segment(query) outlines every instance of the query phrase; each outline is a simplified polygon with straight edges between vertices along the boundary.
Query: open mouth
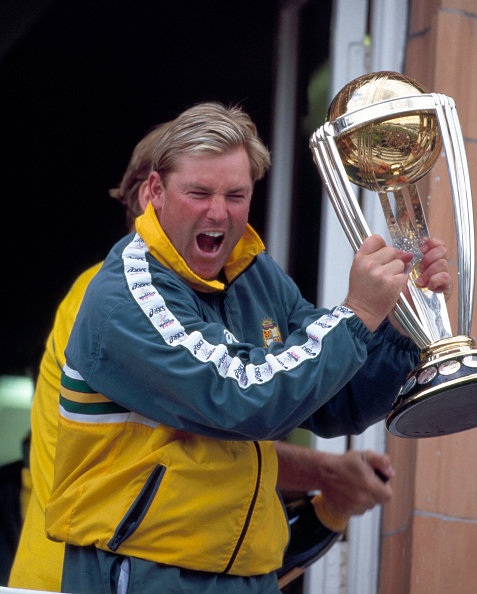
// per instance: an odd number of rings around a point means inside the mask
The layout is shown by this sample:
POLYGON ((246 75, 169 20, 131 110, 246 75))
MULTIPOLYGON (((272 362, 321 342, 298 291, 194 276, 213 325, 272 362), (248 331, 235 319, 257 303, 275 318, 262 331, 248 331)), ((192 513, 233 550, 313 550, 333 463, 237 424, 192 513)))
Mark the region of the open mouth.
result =
POLYGON ((224 236, 222 232, 214 231, 208 231, 203 233, 202 233, 197 236, 197 244, 200 250, 207 253, 213 253, 217 251, 220 247, 222 243, 224 236))

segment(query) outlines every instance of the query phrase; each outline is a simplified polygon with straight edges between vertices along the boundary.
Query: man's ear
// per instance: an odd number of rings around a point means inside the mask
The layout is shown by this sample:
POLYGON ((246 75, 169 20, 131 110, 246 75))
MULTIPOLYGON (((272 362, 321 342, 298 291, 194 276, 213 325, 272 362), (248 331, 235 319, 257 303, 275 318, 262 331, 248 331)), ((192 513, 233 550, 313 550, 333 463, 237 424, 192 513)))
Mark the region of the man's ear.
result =
POLYGON ((138 200, 140 209, 142 213, 144 212, 150 199, 149 179, 145 179, 141 184, 138 191, 138 200))
MULTIPOLYGON (((148 181, 148 199, 156 211, 161 209, 164 195, 164 187, 159 173, 154 171, 150 173, 148 181)), ((147 207, 147 200, 146 205, 147 207)))

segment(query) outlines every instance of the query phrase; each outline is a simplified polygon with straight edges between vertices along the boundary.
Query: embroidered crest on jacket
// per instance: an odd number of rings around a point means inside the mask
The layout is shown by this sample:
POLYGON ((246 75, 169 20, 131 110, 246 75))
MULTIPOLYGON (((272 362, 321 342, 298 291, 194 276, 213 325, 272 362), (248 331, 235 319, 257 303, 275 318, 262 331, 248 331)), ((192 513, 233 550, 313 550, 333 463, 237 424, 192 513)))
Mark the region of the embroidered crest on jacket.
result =
POLYGON ((269 318, 264 318, 262 321, 262 328, 265 347, 269 346, 271 342, 282 342, 280 331, 276 322, 269 318))

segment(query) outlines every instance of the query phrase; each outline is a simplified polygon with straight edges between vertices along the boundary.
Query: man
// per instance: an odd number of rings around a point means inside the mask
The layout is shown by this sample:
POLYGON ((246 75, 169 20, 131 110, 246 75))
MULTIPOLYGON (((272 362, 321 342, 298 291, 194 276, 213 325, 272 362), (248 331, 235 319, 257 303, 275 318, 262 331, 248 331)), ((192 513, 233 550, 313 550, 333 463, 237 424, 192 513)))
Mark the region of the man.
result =
MULTIPOLYGON (((88 284, 101 267, 99 263, 83 273, 75 282, 67 295, 58 308, 52 330, 47 340, 36 383, 31 416, 32 432, 29 465, 31 470, 31 494, 17 552, 10 575, 9 587, 56 591, 60 591, 64 549, 64 544, 51 541, 45 535, 45 507, 51 493, 58 426, 58 402, 62 369, 65 363, 64 351, 76 316, 88 284)), ((128 228, 133 230, 135 218, 145 210, 148 195, 145 184, 150 170, 152 148, 168 124, 163 124, 150 131, 136 146, 120 185, 110 191, 111 196, 120 200, 124 206, 128 228)))
MULTIPOLYGON (((63 562, 64 543, 54 542, 46 537, 44 525, 45 507, 51 492, 58 423, 58 405, 61 371, 65 363, 64 350, 87 285, 101 267, 100 263, 86 271, 78 278, 58 309, 41 364, 32 407, 32 445, 30 455, 32 490, 26 517, 9 583, 10 587, 55 591, 60 591, 63 562)), ((377 468, 390 477, 393 472, 387 456, 381 456, 373 452, 348 452, 341 456, 280 442, 276 442, 279 464, 278 487, 286 491, 304 491, 321 490, 329 507, 343 524, 353 514, 361 514, 375 505, 390 500, 391 489, 376 478, 372 469, 377 468)), ((149 200, 148 178, 153 147, 168 126, 164 124, 150 131, 136 146, 119 187, 110 190, 110 194, 124 205, 128 227, 132 232, 136 217, 144 212, 149 200)))
MULTIPOLYGON (((366 239, 351 266, 349 293, 344 304, 330 311, 316 309, 302 299, 294 283, 272 261, 247 221, 254 182, 264 174, 270 159, 249 118, 239 109, 204 103, 184 112, 169 126, 154 149, 152 171, 149 178, 150 204, 136 222, 137 236, 125 238, 115 246, 88 287, 68 343, 61 393, 54 484, 45 515, 49 537, 66 542, 62 589, 69 592, 111 591, 126 592, 278 592, 276 576, 288 538, 288 527, 276 489, 277 465, 273 443, 299 425, 326 436, 359 431, 386 414, 398 388, 418 359, 417 347, 391 327, 399 326, 391 313, 408 279, 404 269, 412 257, 386 245, 377 235, 366 239)), ((423 251, 421 284, 441 291, 450 287, 444 247, 438 240, 428 240, 423 251)))

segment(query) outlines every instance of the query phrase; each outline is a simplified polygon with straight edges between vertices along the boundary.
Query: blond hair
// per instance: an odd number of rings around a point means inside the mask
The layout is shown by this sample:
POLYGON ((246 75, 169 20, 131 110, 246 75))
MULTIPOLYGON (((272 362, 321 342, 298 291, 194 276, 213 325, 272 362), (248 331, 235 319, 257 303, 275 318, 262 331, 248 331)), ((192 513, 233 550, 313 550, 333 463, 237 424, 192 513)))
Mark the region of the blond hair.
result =
POLYGON ((176 118, 157 142, 152 155, 152 170, 159 172, 165 184, 168 174, 175 170, 178 157, 184 154, 225 153, 240 147, 244 148, 249 158, 251 178, 253 182, 262 178, 270 165, 270 153, 258 135, 256 127, 249 116, 238 106, 227 107, 217 102, 205 102, 197 105, 185 111, 176 118))

